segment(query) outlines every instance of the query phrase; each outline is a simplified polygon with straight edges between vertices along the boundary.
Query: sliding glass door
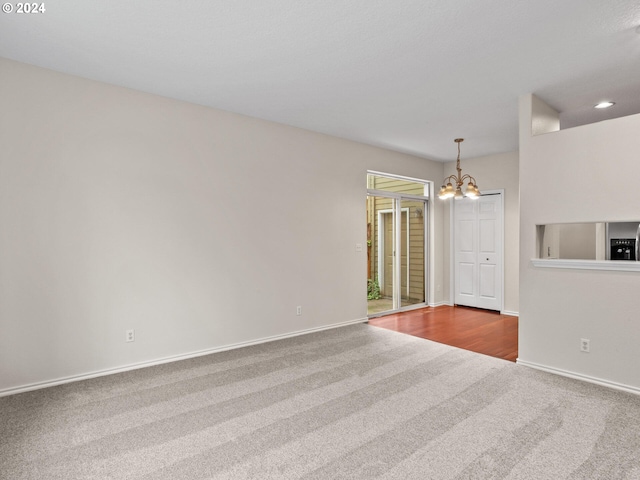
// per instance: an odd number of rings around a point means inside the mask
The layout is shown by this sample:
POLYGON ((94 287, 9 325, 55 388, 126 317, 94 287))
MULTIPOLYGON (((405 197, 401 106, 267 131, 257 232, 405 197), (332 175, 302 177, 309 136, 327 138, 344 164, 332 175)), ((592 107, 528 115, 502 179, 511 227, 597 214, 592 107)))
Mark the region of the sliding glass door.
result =
MULTIPOLYGON (((368 315, 376 315, 426 304, 427 298, 426 291, 427 265, 426 261, 427 215, 427 200, 425 196, 408 193, 388 192, 370 188, 367 198, 367 244, 368 264, 367 268, 368 302, 368 315)), ((408 186, 421 193, 420 189, 426 189, 425 185, 402 180, 401 186, 408 186)))

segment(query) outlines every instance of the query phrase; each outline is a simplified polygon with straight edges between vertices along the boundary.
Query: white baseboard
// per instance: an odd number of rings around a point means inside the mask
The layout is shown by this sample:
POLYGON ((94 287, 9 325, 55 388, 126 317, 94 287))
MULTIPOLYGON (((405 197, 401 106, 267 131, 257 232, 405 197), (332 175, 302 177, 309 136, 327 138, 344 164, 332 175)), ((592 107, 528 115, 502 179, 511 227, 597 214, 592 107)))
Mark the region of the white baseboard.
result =
POLYGON ((367 317, 335 324, 297 331, 291 333, 266 337, 250 341, 227 345, 204 350, 137 363, 115 368, 91 372, 84 374, 60 378, 53 380, 29 384, 17 387, 0 390, 0 397, 12 395, 45 388, 124 372, 198 357, 211 354, 245 347, 279 340, 350 325, 354 324, 367 322, 367 317))
POLYGON ((590 376, 551 367, 519 359, 515 362, 520 365, 558 375, 570 378, 575 379, 629 393, 640 395, 640 388, 614 382, 590 376))
POLYGON ((442 302, 433 303, 429 303, 429 307, 449 306, 451 306, 451 304, 446 301, 440 301, 442 302))
POLYGON ((500 312, 503 315, 511 316, 515 316, 519 317, 519 312, 516 312, 504 310, 500 312))

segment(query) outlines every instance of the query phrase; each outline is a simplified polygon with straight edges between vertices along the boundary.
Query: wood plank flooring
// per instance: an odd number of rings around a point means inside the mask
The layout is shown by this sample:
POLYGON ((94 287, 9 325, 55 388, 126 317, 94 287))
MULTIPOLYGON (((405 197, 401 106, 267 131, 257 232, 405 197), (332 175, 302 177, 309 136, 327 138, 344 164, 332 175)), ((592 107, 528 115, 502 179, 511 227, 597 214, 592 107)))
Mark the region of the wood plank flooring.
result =
POLYGON ((503 315, 497 312, 473 308, 457 306, 442 306, 434 308, 430 307, 369 319, 369 324, 375 326, 400 332, 503 359, 515 362, 518 354, 518 317, 503 315))

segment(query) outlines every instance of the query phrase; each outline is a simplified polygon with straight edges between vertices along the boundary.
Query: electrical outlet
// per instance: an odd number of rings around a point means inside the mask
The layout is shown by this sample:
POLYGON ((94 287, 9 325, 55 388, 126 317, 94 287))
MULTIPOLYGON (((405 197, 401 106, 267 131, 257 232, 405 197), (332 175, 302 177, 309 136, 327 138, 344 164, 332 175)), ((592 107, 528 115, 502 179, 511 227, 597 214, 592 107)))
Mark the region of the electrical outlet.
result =
POLYGON ((588 339, 581 338, 580 341, 580 349, 582 352, 589 353, 590 351, 590 340, 588 339))
POLYGON ((126 330, 126 337, 125 341, 128 342, 134 342, 135 340, 135 332, 132 328, 131 330, 126 330))
POLYGON ((302 315, 302 308, 301 306, 297 306, 296 309, 296 315, 298 316, 302 315))

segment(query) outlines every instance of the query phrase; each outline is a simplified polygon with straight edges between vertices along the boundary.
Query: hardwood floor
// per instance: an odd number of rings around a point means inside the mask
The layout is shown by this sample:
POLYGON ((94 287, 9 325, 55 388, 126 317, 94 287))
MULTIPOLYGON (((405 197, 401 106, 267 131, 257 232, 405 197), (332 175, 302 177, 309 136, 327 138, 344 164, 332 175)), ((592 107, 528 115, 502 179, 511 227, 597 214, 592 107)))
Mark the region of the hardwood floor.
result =
POLYGON ((369 319, 369 324, 375 326, 408 334, 495 357, 515 362, 518 354, 518 317, 503 315, 492 311, 466 307, 439 306, 434 308, 430 307, 369 319))

